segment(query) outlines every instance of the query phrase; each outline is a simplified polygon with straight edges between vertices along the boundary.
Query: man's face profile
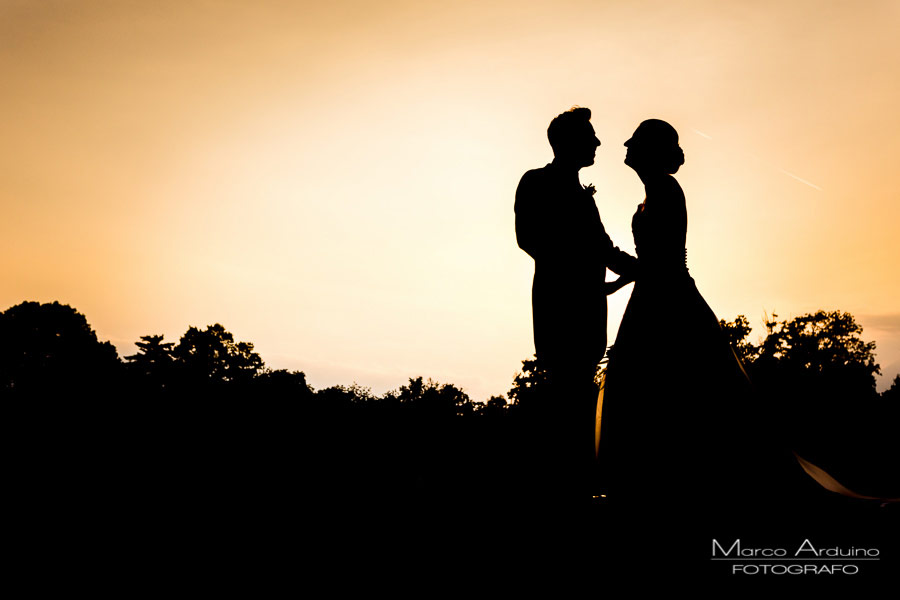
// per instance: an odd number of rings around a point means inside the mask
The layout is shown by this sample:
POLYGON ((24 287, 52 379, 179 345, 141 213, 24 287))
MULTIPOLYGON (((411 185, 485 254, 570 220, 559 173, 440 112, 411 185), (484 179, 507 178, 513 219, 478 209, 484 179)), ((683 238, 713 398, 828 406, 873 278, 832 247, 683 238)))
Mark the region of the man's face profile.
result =
POLYGON ((571 145, 571 150, 572 156, 579 168, 593 165, 595 160, 596 150, 601 144, 600 140, 596 136, 595 131, 590 122, 586 121, 578 125, 572 132, 571 145))

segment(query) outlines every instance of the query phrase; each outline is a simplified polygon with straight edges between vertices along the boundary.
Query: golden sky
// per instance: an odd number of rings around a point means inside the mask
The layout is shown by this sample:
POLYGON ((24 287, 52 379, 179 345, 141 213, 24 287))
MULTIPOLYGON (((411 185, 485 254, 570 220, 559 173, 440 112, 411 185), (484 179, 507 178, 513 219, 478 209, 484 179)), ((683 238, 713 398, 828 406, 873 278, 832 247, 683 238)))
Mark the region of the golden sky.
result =
MULTIPOLYGON (((521 361, 533 354, 530 311, 531 260, 515 243, 512 201, 520 174, 552 159, 545 131, 550 118, 573 105, 589 106, 601 142, 596 164, 582 171, 582 182, 595 184, 601 217, 615 243, 633 253, 629 218, 643 196, 639 180, 623 163, 623 142, 644 118, 664 118, 679 130, 687 162, 677 176, 688 198, 688 263, 700 290, 722 319, 745 313, 759 331, 765 313, 786 318, 821 309, 851 311, 878 346, 882 390, 900 369, 900 246, 896 225, 900 220, 900 45, 900 1, 547 1, 381 2, 0 0, 0 203, 0 311, 25 300, 69 303, 85 315, 101 337, 129 355, 140 335, 161 333, 174 342, 190 326, 220 322, 239 339, 253 342, 269 367, 304 370, 314 388, 356 382, 380 393, 419 375, 462 386, 476 401, 507 392, 521 361)), ((610 335, 613 340, 630 287, 610 299, 610 335)))

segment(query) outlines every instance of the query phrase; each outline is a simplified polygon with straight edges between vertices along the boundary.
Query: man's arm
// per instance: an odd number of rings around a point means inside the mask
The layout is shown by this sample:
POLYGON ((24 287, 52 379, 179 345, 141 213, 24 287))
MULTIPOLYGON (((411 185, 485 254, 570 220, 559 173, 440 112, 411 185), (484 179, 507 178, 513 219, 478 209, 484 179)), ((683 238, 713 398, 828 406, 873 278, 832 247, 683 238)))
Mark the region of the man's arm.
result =
POLYGON ((541 187, 539 183, 539 177, 535 171, 529 171, 523 175, 516 190, 515 207, 515 223, 517 242, 520 248, 536 260, 544 253, 543 242, 545 236, 541 234, 541 227, 547 225, 543 222, 541 206, 541 187))
POLYGON ((601 222, 600 229, 601 241, 603 256, 603 261, 606 267, 624 278, 626 283, 636 280, 638 269, 638 260, 634 257, 614 246, 601 222))
POLYGON ((632 256, 612 245, 612 241, 609 241, 609 246, 607 250, 607 267, 624 278, 628 281, 634 281, 637 277, 639 266, 638 260, 632 256))
POLYGON ((615 280, 611 282, 605 282, 604 287, 604 291, 605 295, 610 295, 616 292, 627 284, 632 282, 634 280, 626 277, 620 277, 615 280))

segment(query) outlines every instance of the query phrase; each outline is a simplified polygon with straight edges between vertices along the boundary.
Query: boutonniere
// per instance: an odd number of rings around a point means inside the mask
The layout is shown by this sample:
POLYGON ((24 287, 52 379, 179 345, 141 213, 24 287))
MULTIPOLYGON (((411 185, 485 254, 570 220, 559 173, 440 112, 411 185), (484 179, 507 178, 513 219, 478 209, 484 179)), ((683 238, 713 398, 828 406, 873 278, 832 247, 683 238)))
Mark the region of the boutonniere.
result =
POLYGON ((588 185, 583 185, 583 189, 587 192, 592 196, 594 196, 596 192, 596 189, 593 184, 586 184, 588 185))

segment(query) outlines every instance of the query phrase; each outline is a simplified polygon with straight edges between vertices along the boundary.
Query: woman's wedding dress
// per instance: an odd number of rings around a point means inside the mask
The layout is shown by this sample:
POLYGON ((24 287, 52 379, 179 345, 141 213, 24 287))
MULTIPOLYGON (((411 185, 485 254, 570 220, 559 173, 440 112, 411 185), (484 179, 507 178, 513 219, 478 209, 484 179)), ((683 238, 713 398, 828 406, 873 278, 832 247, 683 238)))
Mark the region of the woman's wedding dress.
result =
POLYGON ((622 506, 664 505, 706 513, 747 501, 760 489, 759 477, 773 477, 775 464, 787 464, 783 450, 765 431, 751 397, 751 385, 742 365, 732 349, 713 311, 699 292, 687 269, 685 248, 687 217, 684 195, 677 181, 667 174, 646 182, 647 198, 634 215, 631 225, 641 270, 625 312, 607 365, 601 394, 602 416, 599 426, 599 450, 610 502, 622 506))

